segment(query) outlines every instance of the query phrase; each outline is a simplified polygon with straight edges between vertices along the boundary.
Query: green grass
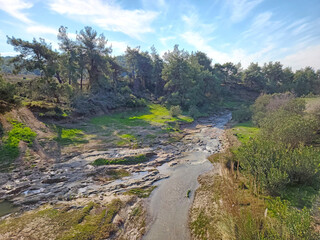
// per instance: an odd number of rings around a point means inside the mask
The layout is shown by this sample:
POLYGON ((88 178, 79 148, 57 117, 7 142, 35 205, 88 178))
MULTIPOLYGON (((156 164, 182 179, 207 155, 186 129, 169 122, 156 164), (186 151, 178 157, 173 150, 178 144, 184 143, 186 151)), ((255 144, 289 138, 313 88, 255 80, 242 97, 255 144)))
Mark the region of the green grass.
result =
POLYGON ((145 154, 140 154, 140 155, 124 157, 124 158, 105 159, 103 158, 101 158, 97 159, 91 164, 95 166, 108 165, 118 164, 123 165, 128 165, 142 163, 148 161, 150 158, 145 154))
POLYGON ((136 146, 137 144, 137 139, 134 135, 130 134, 123 134, 118 136, 122 139, 116 143, 118 147, 119 146, 123 146, 132 145, 132 147, 136 146))
POLYGON ((89 142, 85 138, 85 136, 82 130, 78 129, 70 129, 64 128, 57 126, 55 129, 57 135, 58 136, 53 139, 59 143, 59 144, 63 146, 80 144, 89 142))
POLYGON ((177 121, 186 122, 192 122, 193 118, 182 115, 173 118, 170 114, 169 110, 165 107, 158 104, 150 104, 147 108, 137 111, 133 111, 118 113, 110 115, 101 116, 92 118, 89 122, 95 125, 102 126, 122 128, 136 126, 160 125, 165 125, 169 122, 179 122, 177 121))
POLYGON ((233 135, 235 135, 241 143, 245 143, 249 141, 252 138, 256 137, 260 131, 260 129, 256 127, 253 126, 252 122, 245 122, 243 123, 239 123, 234 126, 231 130, 232 130, 233 135))
POLYGON ((124 169, 120 169, 118 170, 107 170, 106 173, 109 177, 110 179, 111 180, 119 179, 125 177, 130 176, 130 173, 124 169))
MULTIPOLYGON (((118 227, 112 223, 113 218, 120 210, 123 206, 123 204, 119 199, 115 199, 106 206, 104 206, 91 202, 81 209, 76 209, 68 207, 50 207, 46 209, 22 215, 16 218, 2 221, 0 224, 0 234, 3 234, 7 232, 19 232, 25 229, 26 225, 36 220, 42 219, 48 222, 49 231, 55 233, 55 239, 65 240, 76 239, 80 240, 93 239, 108 239, 112 234, 118 230, 118 227)), ((35 225, 34 231, 41 231, 41 229, 35 225)), ((30 237, 36 239, 32 234, 30 237)))
POLYGON ((0 168, 1 170, 5 170, 10 167, 12 163, 19 155, 19 145, 20 141, 24 141, 24 142, 28 143, 28 146, 32 146, 33 142, 37 135, 37 134, 23 124, 15 120, 9 120, 12 125, 12 129, 8 132, 7 132, 3 138, 3 143, 0 147, 0 168))
POLYGON ((151 193, 156 187, 157 186, 150 186, 152 187, 144 188, 135 188, 131 189, 124 194, 131 195, 135 195, 139 197, 140 198, 145 198, 149 197, 151 193))

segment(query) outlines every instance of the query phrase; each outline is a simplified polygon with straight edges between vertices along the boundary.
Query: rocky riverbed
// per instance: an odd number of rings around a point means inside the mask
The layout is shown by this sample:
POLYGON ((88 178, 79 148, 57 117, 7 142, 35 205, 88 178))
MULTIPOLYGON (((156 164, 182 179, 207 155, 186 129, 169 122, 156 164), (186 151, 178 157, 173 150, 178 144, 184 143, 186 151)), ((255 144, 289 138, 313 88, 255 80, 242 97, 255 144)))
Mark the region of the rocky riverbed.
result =
MULTIPOLYGON (((186 125, 181 127, 181 133, 182 137, 180 141, 169 144, 163 144, 160 142, 151 147, 138 149, 116 148, 108 149, 105 151, 95 151, 87 152, 53 164, 49 167, 35 168, 22 172, 18 169, 14 170, 10 173, 0 173, 0 200, 5 204, 11 203, 13 212, 19 208, 20 213, 28 210, 40 208, 40 206, 48 203, 54 205, 68 201, 75 201, 78 199, 92 199, 103 202, 106 199, 113 198, 114 195, 120 196, 131 189, 142 188, 153 186, 158 181, 175 175, 175 170, 187 163, 192 165, 193 160, 187 157, 192 153, 198 152, 203 154, 201 161, 205 162, 207 156, 220 150, 221 146, 221 139, 219 138, 224 125, 231 117, 231 113, 227 112, 221 115, 200 119, 191 124, 186 125), (114 159, 140 155, 140 153, 150 157, 150 161, 133 165, 115 165, 95 166, 91 163, 100 158, 107 159, 114 159), (130 174, 119 179, 103 181, 98 176, 102 176, 106 171, 123 169, 130 174), (173 171, 163 171, 162 164, 173 171)), ((196 177, 203 171, 199 171, 195 177, 192 190, 196 189, 196 177)), ((191 204, 187 204, 185 209, 188 210, 191 204)), ((151 199, 155 198, 157 189, 155 193, 151 199)), ((180 221, 186 222, 187 218, 180 221)), ((187 201, 192 201, 192 198, 187 201)), ((136 237, 139 235, 132 235, 136 237)), ((159 189, 161 189, 161 183, 159 189)))

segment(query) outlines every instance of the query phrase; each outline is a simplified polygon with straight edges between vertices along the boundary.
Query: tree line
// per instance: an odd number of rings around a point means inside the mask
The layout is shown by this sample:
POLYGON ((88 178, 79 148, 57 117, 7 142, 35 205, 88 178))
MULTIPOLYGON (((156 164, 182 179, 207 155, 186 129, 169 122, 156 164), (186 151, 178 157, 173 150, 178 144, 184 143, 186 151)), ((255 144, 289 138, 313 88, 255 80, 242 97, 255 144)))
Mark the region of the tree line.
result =
POLYGON ((122 106, 133 107, 143 105, 145 99, 159 101, 170 106, 179 106, 184 110, 203 111, 211 107, 213 103, 221 102, 224 97, 230 95, 230 87, 246 89, 260 93, 294 92, 297 96, 320 93, 320 70, 316 71, 309 67, 294 72, 289 68, 284 68, 280 62, 270 62, 260 66, 256 63, 251 63, 248 68, 243 69, 240 64, 227 63, 223 64, 213 64, 207 54, 199 51, 189 53, 175 45, 172 51, 168 51, 161 57, 155 48, 151 46, 151 52, 143 51, 138 47, 134 48, 128 47, 123 55, 117 56, 112 56, 112 48, 103 34, 98 34, 92 27, 86 27, 78 32, 75 41, 69 37, 66 27, 60 26, 58 33, 58 37, 60 51, 54 51, 51 46, 43 39, 28 41, 13 37, 7 37, 9 42, 19 54, 10 61, 14 65, 15 73, 22 71, 37 71, 41 75, 28 86, 29 91, 25 89, 19 92, 21 96, 37 100, 44 99, 57 102, 68 102, 76 108, 80 106, 89 108, 99 104, 103 108, 110 109, 122 106))

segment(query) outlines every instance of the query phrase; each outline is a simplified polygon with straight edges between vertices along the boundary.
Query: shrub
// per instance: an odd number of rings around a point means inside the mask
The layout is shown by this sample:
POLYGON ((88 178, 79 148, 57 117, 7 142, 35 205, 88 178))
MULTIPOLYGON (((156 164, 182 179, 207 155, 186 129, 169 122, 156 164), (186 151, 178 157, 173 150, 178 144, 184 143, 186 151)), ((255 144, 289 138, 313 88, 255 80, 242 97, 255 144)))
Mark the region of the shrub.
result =
POLYGON ((190 106, 189 111, 189 115, 194 118, 196 118, 200 116, 201 115, 198 109, 195 105, 191 105, 193 106, 190 106))
POLYGON ((11 109, 11 108, 16 102, 14 96, 16 92, 15 86, 14 85, 7 82, 3 79, 1 75, 0 76, 0 113, 2 113, 11 109))
POLYGON ((293 111, 280 110, 271 114, 267 117, 265 117, 261 124, 262 133, 265 138, 270 139, 274 141, 287 143, 294 147, 298 146, 301 142, 302 144, 311 143, 317 136, 317 129, 319 124, 319 120, 312 116, 304 116, 293 111))
POLYGON ((263 139, 256 139, 242 145, 234 152, 236 157, 240 162, 242 168, 248 173, 253 176, 255 183, 272 194, 280 194, 283 189, 289 184, 318 184, 320 179, 319 170, 320 158, 320 154, 319 150, 301 145, 295 148, 293 148, 285 144, 263 139))
POLYGON ((252 119, 255 124, 260 126, 261 123, 268 114, 274 112, 294 98, 294 95, 290 93, 283 93, 281 94, 275 94, 271 95, 267 94, 260 95, 252 106, 251 108, 253 115, 252 119))
POLYGON ((232 112, 232 117, 235 121, 242 122, 248 121, 250 120, 252 116, 252 112, 250 108, 248 106, 242 105, 240 108, 232 112))
POLYGON ((171 116, 173 117, 177 117, 182 114, 182 111, 179 105, 175 106, 171 106, 170 111, 171 116))

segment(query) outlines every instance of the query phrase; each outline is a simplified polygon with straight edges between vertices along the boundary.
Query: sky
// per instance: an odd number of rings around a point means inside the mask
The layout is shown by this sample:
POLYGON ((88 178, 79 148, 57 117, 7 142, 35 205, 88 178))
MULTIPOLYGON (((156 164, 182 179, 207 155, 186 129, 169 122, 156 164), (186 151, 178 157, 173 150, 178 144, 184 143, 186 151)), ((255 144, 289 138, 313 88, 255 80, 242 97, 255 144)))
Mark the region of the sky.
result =
POLYGON ((128 46, 133 47, 139 46, 144 51, 149 51, 153 44, 161 56, 176 45, 189 52, 201 51, 206 53, 214 63, 223 63, 227 62, 240 63, 246 68, 251 62, 257 62, 261 65, 266 62, 273 61, 280 61, 284 66, 288 66, 295 70, 309 66, 320 70, 320 0, 45 0, 0 0, 0 56, 12 56, 16 54, 12 46, 7 44, 7 36, 19 38, 30 41, 34 38, 43 38, 52 45, 53 50, 59 50, 57 39, 58 27, 63 26, 68 27, 69 37, 75 39, 76 33, 86 26, 90 26, 106 37, 113 50, 112 55, 122 55, 128 46))

